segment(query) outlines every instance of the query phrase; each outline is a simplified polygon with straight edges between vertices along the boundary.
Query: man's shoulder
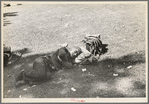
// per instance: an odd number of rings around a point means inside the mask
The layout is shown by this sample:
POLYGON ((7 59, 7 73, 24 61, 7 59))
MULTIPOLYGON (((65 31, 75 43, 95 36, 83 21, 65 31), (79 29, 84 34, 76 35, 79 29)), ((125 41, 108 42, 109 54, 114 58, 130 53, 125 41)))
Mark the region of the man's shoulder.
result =
POLYGON ((67 48, 65 47, 61 47, 61 48, 57 50, 61 53, 68 53, 69 52, 67 48))

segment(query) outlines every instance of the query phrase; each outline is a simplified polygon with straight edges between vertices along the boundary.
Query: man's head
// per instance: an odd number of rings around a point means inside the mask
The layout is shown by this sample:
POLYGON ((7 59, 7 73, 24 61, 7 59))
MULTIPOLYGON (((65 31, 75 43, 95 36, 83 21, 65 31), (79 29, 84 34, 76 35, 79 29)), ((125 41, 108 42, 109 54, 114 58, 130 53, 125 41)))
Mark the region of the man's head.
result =
POLYGON ((72 58, 76 58, 82 51, 81 48, 76 46, 77 47, 72 47, 69 52, 70 52, 72 58))

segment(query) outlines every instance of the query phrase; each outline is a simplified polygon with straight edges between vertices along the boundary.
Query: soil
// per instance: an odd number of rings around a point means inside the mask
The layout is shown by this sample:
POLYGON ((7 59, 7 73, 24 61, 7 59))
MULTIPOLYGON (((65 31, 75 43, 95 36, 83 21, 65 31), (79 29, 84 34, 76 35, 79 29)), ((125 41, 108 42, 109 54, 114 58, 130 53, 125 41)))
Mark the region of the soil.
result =
POLYGON ((10 3, 12 5, 8 7, 3 7, 3 43, 10 45, 13 52, 19 51, 23 54, 21 58, 16 62, 9 65, 3 69, 3 98, 72 98, 125 98, 129 97, 132 98, 137 97, 146 98, 146 78, 147 74, 146 59, 146 19, 146 5, 141 3, 127 4, 62 4, 32 4, 20 3, 23 5, 19 5, 10 3), (102 55, 101 56, 99 62, 95 64, 87 65, 77 66, 73 68, 69 69, 60 70, 53 74, 53 78, 43 83, 36 85, 31 86, 27 85, 24 85, 18 88, 15 87, 15 79, 18 74, 22 69, 29 70, 32 68, 33 60, 38 57, 51 53, 61 47, 59 44, 68 43, 68 46, 78 46, 81 44, 81 40, 87 35, 100 35, 101 39, 104 44, 108 44, 108 52, 102 55), (81 70, 86 68, 86 72, 81 70))

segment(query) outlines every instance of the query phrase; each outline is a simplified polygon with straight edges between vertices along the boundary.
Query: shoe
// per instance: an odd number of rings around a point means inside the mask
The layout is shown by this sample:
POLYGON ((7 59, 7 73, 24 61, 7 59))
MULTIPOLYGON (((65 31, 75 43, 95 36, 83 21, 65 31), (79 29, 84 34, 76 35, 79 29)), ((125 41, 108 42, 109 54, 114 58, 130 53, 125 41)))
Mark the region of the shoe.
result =
POLYGON ((16 88, 17 88, 23 85, 27 84, 27 82, 23 80, 16 82, 16 88))
POLYGON ((9 64, 14 63, 15 62, 22 57, 22 54, 19 52, 14 52, 15 53, 12 53, 10 58, 9 59, 8 65, 9 64))
POLYGON ((24 69, 22 70, 21 71, 18 76, 17 75, 16 82, 17 82, 23 79, 24 69))

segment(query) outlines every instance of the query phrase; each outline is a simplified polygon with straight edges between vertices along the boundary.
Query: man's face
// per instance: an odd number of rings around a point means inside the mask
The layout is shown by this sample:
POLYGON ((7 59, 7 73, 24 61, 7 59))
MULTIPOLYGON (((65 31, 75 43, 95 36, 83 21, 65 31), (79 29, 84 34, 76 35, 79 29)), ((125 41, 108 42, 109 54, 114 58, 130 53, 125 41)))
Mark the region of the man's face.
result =
POLYGON ((75 57, 78 55, 78 50, 74 50, 72 53, 72 56, 75 57))
POLYGON ((77 57, 81 52, 80 53, 79 49, 72 49, 71 53, 70 51, 72 58, 73 58, 77 57))

